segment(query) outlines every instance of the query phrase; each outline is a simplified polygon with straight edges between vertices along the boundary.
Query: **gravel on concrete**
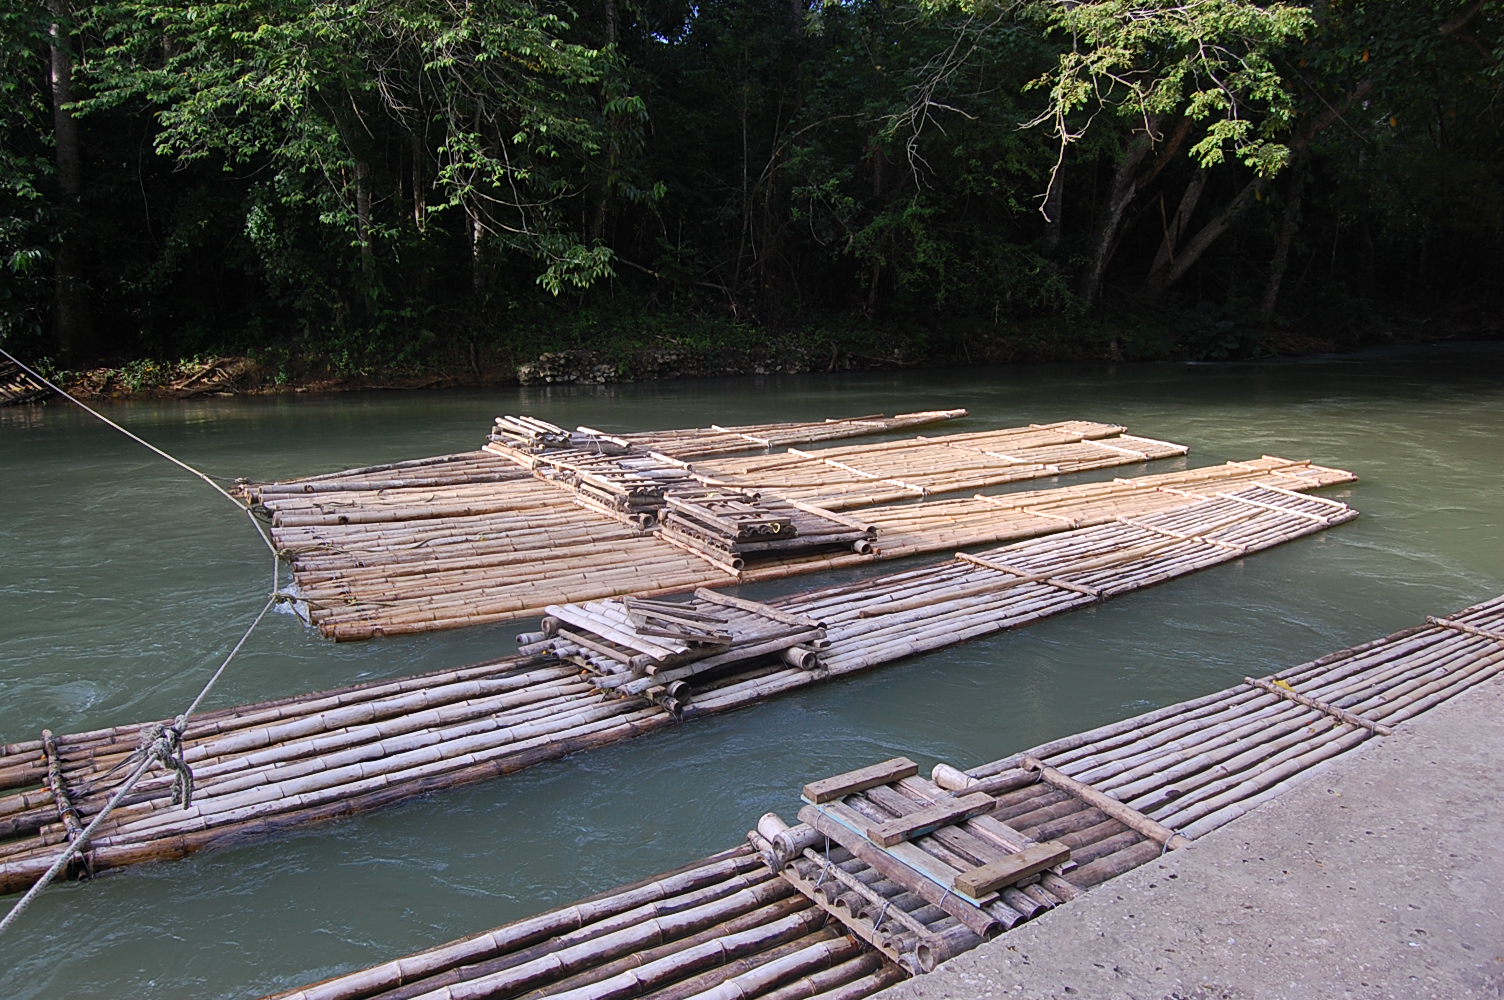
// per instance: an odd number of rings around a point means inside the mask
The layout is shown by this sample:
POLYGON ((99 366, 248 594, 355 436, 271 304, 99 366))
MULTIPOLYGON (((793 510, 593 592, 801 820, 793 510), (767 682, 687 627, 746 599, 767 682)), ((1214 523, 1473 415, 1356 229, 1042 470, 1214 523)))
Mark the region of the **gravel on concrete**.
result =
POLYGON ((1397 727, 1394 735, 1369 741, 1273 801, 1183 849, 1100 886, 1084 897, 880 995, 883 1000, 1025 997, 1041 1000, 1316 1000, 1356 998, 1464 1000, 1504 997, 1504 680, 1495 679, 1397 727))

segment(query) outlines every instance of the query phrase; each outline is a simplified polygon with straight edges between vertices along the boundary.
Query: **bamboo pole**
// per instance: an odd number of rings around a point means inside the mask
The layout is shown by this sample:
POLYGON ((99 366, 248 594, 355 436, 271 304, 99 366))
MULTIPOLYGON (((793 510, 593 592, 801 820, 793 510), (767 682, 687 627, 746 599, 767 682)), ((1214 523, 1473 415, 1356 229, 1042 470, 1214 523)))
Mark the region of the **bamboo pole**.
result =
POLYGON ((302 989, 282 993, 268 1000, 360 1000, 408 982, 424 980, 504 953, 513 952, 635 909, 643 905, 685 895, 710 886, 743 878, 758 867, 754 855, 739 846, 682 867, 530 918, 526 918, 483 933, 452 941, 407 957, 332 978, 302 989))

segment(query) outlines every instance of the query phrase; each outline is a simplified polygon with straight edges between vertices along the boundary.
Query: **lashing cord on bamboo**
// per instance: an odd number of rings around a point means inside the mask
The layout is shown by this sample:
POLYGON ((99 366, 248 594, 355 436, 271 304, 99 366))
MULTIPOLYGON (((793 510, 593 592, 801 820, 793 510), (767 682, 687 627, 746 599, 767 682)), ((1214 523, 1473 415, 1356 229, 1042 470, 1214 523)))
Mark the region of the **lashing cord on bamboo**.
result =
POLYGON ((143 777, 156 765, 173 772, 172 802, 188 807, 193 793, 193 774, 183 756, 182 739, 189 719, 214 687, 269 611, 278 604, 291 600, 290 595, 280 592, 278 585, 279 558, 276 546, 253 514, 209 476, 138 436, 72 396, 0 347, 0 354, 67 400, 107 425, 156 454, 201 479, 247 515, 272 556, 271 593, 266 603, 186 709, 169 724, 156 724, 145 730, 139 747, 119 767, 131 766, 130 772, 96 816, 63 850, 48 869, 0 920, 0 934, 4 933, 45 889, 86 847, 93 834, 143 777))

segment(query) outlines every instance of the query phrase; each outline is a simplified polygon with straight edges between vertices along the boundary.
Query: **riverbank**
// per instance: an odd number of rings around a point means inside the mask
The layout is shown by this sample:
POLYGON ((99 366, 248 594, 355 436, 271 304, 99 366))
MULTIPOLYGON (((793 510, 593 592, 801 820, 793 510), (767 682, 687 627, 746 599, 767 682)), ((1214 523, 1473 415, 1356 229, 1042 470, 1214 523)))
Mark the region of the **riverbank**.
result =
POLYGON ((405 390, 653 382, 684 378, 818 374, 985 365, 1159 361, 1228 361, 1332 354, 1398 344, 1497 338, 1504 331, 1493 317, 1472 316, 1436 328, 1427 318, 1393 316, 1374 320, 1360 331, 1332 327, 1275 329, 1244 327, 1221 318, 1190 313, 1148 317, 1125 314, 1111 321, 1055 317, 1009 328, 944 326, 924 329, 844 326, 775 331, 747 324, 704 322, 657 326, 642 320, 596 329, 521 333, 516 341, 486 343, 438 338, 426 348, 289 346, 184 358, 148 357, 69 369, 38 361, 41 371, 75 396, 92 399, 157 399, 336 392, 377 389, 405 390))
POLYGON ((884 1000, 1026 997, 1036 1000, 1256 1000, 1364 998, 1461 1000, 1504 996, 1504 864, 1497 847, 1504 839, 1504 800, 1496 793, 1504 779, 1504 685, 1495 680, 1408 722, 1394 736, 1370 742, 1308 781, 1185 850, 1173 852, 936 970, 879 995, 884 1000))

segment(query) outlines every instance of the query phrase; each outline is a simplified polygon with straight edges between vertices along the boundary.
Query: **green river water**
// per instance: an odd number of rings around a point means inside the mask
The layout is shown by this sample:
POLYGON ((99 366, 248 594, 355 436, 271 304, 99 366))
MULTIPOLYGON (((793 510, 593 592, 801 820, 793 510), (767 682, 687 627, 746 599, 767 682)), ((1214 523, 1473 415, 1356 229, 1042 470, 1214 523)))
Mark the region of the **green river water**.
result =
MULTIPOLYGON (((0 997, 257 997, 532 914, 731 846, 768 809, 792 817, 803 782, 899 754, 969 766, 1051 738, 1204 693, 1456 610, 1504 590, 1504 344, 1440 344, 1352 357, 1225 365, 1049 366, 430 393, 390 393, 106 405, 105 413, 214 476, 271 479, 477 448, 496 414, 525 412, 562 424, 629 430, 967 407, 958 431, 1072 418, 1123 422, 1132 432, 1189 444, 1191 467, 1270 453, 1353 469, 1361 481, 1325 494, 1353 504, 1363 516, 1321 535, 1005 635, 910 660, 707 721, 287 837, 51 887, 0 941, 0 997)), ((0 743, 179 713, 262 606, 271 560, 243 516, 205 486, 66 404, 0 409, 0 743)), ((338 646, 281 613, 263 625, 204 706, 210 708, 473 662, 508 653, 529 622, 338 646)), ((775 592, 811 589, 838 576, 787 580, 775 592)), ((1176 468, 1164 462, 1101 473, 1097 478, 1176 468)))

